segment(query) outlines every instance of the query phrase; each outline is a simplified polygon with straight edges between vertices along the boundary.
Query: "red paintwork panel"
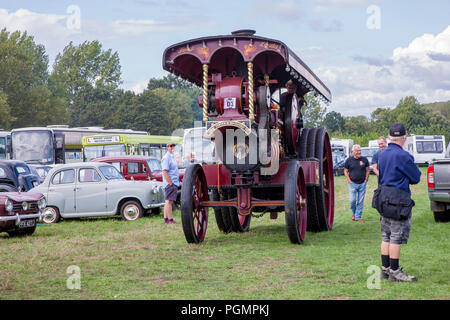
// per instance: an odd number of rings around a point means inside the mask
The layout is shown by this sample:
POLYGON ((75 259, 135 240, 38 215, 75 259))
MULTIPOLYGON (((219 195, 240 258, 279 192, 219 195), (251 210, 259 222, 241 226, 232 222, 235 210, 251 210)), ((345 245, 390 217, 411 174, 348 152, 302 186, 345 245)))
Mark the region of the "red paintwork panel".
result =
MULTIPOLYGON (((211 164, 202 166, 206 177, 208 187, 216 187, 231 186, 231 174, 227 168, 222 164, 211 164)), ((317 173, 318 165, 318 161, 300 161, 300 163, 304 172, 305 179, 305 183, 310 185, 312 184, 317 185, 318 181, 317 173)), ((283 161, 279 163, 279 168, 277 173, 273 175, 271 181, 260 181, 258 185, 276 185, 285 184, 286 168, 287 170, 288 163, 287 161, 283 161)))

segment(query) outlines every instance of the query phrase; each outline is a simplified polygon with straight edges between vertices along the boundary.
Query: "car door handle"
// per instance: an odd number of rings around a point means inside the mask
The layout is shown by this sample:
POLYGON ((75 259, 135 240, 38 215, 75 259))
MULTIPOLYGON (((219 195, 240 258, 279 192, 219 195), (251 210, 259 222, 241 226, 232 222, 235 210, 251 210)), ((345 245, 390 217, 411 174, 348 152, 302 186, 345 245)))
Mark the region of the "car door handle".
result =
POLYGON ((52 192, 56 190, 52 188, 50 188, 49 187, 48 191, 52 192))
POLYGON ((77 187, 75 189, 74 187, 74 191, 79 190, 81 189, 77 187))

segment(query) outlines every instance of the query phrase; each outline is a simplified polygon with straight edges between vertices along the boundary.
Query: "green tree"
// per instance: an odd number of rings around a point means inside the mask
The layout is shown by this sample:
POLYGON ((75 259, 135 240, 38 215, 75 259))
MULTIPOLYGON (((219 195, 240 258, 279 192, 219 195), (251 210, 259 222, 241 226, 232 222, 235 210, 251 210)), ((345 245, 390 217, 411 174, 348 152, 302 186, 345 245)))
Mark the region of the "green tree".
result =
POLYGON ((321 106, 319 102, 313 94, 309 93, 305 97, 306 102, 302 109, 304 125, 306 127, 318 127, 322 125, 325 117, 326 111, 326 107, 321 106))
POLYGON ((11 111, 7 101, 7 96, 1 89, 0 91, 0 116, 1 114, 0 121, 0 129, 9 130, 11 127, 11 123, 16 119, 11 115, 11 111))
MULTIPOLYGON (((0 33, 0 90, 3 92, 2 97, 7 103, 3 102, 2 110, 6 112, 6 105, 9 106, 9 120, 6 120, 8 115, 2 113, 3 122, 8 121, 11 127, 23 127, 37 124, 36 119, 45 119, 49 113, 53 119, 47 119, 49 121, 57 120, 55 115, 61 115, 58 109, 57 99, 46 99, 50 96, 50 92, 47 86, 48 74, 48 59, 43 45, 37 45, 32 36, 28 36, 26 32, 22 33, 18 31, 10 33, 5 29, 2 29, 0 33)), ((37 123, 42 126, 48 123, 37 123)))
MULTIPOLYGON (((192 121, 201 121, 203 116, 203 110, 199 107, 197 98, 202 92, 198 87, 191 83, 183 79, 177 77, 169 73, 168 75, 160 79, 155 78, 151 78, 146 89, 151 90, 161 88, 169 90, 173 90, 178 92, 184 95, 190 100, 185 102, 190 106, 193 117, 192 121)), ((193 127, 193 122, 188 125, 184 128, 193 127)))
MULTIPOLYGON (((121 68, 118 54, 110 49, 105 51, 99 41, 96 40, 91 42, 86 41, 75 47, 72 42, 64 48, 63 53, 56 56, 50 83, 53 92, 57 92, 63 94, 67 101, 68 110, 70 115, 70 125, 75 126, 82 126, 92 113, 98 116, 93 120, 98 122, 101 117, 101 108, 108 104, 107 100, 111 98, 114 92, 120 84, 121 68)), ((89 123, 92 124, 102 124, 100 123, 89 123)))
POLYGON ((323 125, 327 128, 329 132, 343 132, 345 127, 345 120, 343 116, 339 113, 335 111, 331 111, 325 115, 323 122, 323 125))

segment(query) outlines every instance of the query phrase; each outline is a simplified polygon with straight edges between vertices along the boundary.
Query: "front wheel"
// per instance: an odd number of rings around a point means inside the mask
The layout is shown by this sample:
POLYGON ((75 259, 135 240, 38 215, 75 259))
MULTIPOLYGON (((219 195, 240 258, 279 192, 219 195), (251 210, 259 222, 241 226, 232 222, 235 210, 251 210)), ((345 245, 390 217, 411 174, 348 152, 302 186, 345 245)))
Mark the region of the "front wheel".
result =
POLYGON ((288 165, 285 182, 286 181, 284 193, 285 203, 285 213, 287 230, 290 241, 295 244, 302 244, 304 241, 306 233, 307 219, 307 205, 306 201, 307 197, 304 174, 299 162, 294 160, 289 163, 288 165))
POLYGON ((29 227, 21 229, 17 229, 12 231, 9 231, 7 232, 10 237, 21 236, 29 236, 33 234, 36 228, 36 225, 32 226, 34 227, 29 227))
POLYGON ((121 207, 120 213, 122 219, 128 221, 132 221, 136 220, 141 217, 142 217, 143 213, 143 209, 142 206, 136 201, 132 200, 124 203, 121 207))
POLYGON ((184 234, 188 243, 199 243, 203 241, 206 234, 208 219, 208 207, 204 207, 202 204, 203 201, 208 201, 209 199, 207 184, 205 175, 202 167, 198 164, 193 164, 188 167, 185 172, 181 192, 181 217, 184 234))
POLYGON ((43 222, 47 224, 60 222, 59 221, 60 219, 60 214, 58 208, 54 207, 46 207, 45 209, 44 207, 43 213, 44 217, 43 218, 43 222))

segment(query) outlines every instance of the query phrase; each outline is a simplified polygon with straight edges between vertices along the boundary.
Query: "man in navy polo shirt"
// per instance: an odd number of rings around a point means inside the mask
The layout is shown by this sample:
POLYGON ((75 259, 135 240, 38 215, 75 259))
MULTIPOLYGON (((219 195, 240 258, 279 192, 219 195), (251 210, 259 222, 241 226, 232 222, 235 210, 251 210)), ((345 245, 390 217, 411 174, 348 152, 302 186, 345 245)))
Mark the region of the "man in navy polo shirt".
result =
POLYGON ((368 158, 361 156, 361 150, 360 145, 355 144, 352 149, 352 156, 346 159, 344 166, 344 174, 349 184, 350 206, 352 213, 352 220, 355 221, 364 222, 362 215, 366 190, 366 186, 370 172, 368 158))
MULTIPOLYGON (((378 166, 379 174, 379 185, 402 190, 410 194, 410 184, 419 184, 421 173, 414 161, 414 157, 402 148, 406 140, 406 130, 403 124, 397 123, 391 126, 389 135, 390 141, 387 148, 379 154, 378 166)), ((400 245, 407 243, 411 227, 411 214, 407 219, 401 220, 396 220, 381 216, 380 223, 381 221, 382 240, 381 245, 382 267, 382 272, 381 277, 393 281, 417 281, 416 277, 405 274, 399 266, 400 245)))

